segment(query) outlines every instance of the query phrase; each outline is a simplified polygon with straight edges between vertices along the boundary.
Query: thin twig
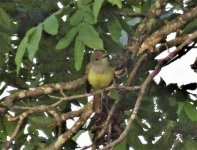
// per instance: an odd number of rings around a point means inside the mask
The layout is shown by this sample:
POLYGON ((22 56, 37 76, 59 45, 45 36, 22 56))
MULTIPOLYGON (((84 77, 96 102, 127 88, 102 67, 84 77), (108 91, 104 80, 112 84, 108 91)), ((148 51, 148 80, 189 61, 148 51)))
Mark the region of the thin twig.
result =
POLYGON ((187 35, 182 35, 184 36, 177 37, 171 40, 164 43, 163 43, 157 47, 156 47, 154 51, 162 51, 170 48, 174 46, 180 45, 181 44, 190 37, 187 35))
POLYGON ((55 119, 57 123, 58 127, 58 137, 60 135, 62 130, 62 126, 61 121, 62 121, 61 118, 57 112, 53 110, 49 110, 48 113, 50 113, 55 119))
POLYGON ((167 61, 175 57, 179 52, 180 51, 184 48, 184 46, 191 44, 193 41, 193 40, 197 38, 197 31, 195 31, 191 36, 186 39, 188 40, 186 40, 180 45, 176 48, 177 49, 170 53, 169 54, 167 57, 160 59, 156 59, 159 61, 167 61))
POLYGON ((98 135, 94 140, 95 141, 96 141, 102 137, 105 133, 108 127, 108 125, 113 114, 118 103, 119 102, 115 102, 111 108, 108 114, 108 116, 105 122, 102 126, 103 126, 102 129, 98 135))
POLYGON ((128 78, 127 81, 126 85, 128 86, 131 85, 132 82, 138 70, 141 66, 144 60, 146 59, 147 55, 148 54, 145 54, 141 56, 135 65, 135 67, 133 68, 131 73, 130 73, 128 78))

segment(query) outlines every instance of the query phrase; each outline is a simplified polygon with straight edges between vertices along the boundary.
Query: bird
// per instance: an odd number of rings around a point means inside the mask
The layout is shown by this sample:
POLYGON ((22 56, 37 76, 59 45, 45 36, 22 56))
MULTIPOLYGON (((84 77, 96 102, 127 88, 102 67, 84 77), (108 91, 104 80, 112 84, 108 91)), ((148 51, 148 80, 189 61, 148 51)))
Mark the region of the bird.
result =
MULTIPOLYGON (((114 67, 110 66, 107 55, 104 51, 100 50, 95 50, 91 55, 89 64, 87 65, 86 70, 86 74, 87 80, 86 89, 89 93, 92 88, 94 92, 95 91, 104 89, 107 87, 113 82, 115 69, 114 67)), ((100 113, 102 110, 102 93, 98 93, 93 95, 93 106, 92 108, 95 113, 100 113)))

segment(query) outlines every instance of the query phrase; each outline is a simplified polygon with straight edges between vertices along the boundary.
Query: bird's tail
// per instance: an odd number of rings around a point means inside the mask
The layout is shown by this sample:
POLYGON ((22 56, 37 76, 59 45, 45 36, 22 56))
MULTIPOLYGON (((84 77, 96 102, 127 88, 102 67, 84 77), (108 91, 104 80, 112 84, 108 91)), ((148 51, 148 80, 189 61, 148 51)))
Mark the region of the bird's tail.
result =
POLYGON ((96 113, 100 113, 102 110, 102 98, 101 93, 97 93, 99 94, 94 94, 93 103, 93 111, 96 113))

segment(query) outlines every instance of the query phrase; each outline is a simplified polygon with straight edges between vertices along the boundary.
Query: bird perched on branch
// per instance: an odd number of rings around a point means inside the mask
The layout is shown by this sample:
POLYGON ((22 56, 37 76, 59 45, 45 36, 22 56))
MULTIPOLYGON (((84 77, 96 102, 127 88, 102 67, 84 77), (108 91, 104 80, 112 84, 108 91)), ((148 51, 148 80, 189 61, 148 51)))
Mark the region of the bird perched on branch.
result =
MULTIPOLYGON (((89 64, 87 65, 86 72, 87 80, 87 84, 86 88, 87 92, 90 92, 91 88, 93 88, 93 90, 100 90, 105 88, 109 86, 112 82, 114 77, 114 73, 115 69, 109 65, 107 54, 100 50, 97 50, 93 53, 92 53, 89 64)), ((100 113, 102 110, 102 94, 100 93, 98 94, 94 94, 93 101, 93 111, 97 113, 100 113)))

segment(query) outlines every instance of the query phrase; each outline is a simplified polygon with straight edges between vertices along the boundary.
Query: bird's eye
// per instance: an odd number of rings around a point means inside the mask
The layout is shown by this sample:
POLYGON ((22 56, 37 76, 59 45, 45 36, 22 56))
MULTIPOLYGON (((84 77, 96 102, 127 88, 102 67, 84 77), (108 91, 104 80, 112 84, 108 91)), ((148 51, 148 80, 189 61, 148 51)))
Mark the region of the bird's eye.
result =
POLYGON ((98 58, 94 59, 97 61, 98 61, 98 58))

